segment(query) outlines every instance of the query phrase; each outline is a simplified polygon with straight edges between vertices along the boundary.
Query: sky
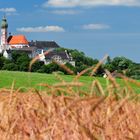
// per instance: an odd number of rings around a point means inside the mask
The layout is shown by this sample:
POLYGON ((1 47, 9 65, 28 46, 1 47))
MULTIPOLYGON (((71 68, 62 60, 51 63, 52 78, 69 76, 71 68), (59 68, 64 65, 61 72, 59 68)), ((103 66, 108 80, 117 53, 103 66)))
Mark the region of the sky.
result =
POLYGON ((124 56, 134 61, 135 62, 140 63, 140 0, 23 0, 0 0, 0 18, 2 19, 3 15, 6 15, 9 24, 8 31, 12 33, 13 35, 18 34, 22 34, 27 37, 28 41, 32 40, 55 41, 62 47, 74 49, 79 49, 77 50, 82 51, 88 56, 94 58, 101 59, 107 54, 113 58, 117 56, 124 56))

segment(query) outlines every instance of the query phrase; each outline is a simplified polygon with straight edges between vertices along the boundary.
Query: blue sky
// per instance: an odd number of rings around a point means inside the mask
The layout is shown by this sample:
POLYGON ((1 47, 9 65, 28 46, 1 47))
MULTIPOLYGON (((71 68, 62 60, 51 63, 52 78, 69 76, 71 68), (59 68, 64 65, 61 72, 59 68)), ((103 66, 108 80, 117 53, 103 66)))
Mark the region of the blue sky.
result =
POLYGON ((9 26, 8 31, 14 34, 25 34, 28 40, 55 40, 60 46, 68 48, 77 49, 81 51, 85 52, 85 54, 91 57, 100 59, 106 54, 110 55, 112 58, 116 56, 124 56, 131 59, 136 62, 140 62, 140 0, 47 0, 23 0, 25 1, 17 0, 0 0, 0 19, 6 13, 9 26))

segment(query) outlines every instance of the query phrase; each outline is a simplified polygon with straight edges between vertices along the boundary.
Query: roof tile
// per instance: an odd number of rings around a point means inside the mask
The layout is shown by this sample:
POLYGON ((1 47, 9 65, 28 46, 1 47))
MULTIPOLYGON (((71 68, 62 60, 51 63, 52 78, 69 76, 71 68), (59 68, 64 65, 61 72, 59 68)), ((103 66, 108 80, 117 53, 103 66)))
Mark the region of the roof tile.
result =
POLYGON ((14 37, 13 35, 9 43, 10 45, 19 44, 24 44, 28 45, 29 44, 25 36, 23 35, 15 35, 14 37))

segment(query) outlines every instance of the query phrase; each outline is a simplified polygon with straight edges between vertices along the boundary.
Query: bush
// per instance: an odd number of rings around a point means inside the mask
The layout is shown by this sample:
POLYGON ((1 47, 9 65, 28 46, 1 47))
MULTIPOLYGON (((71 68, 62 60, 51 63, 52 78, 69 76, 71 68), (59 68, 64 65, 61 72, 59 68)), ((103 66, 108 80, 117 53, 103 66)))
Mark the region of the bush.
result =
POLYGON ((138 80, 140 79, 140 75, 132 75, 131 78, 138 80))
POLYGON ((39 72, 41 67, 44 65, 44 62, 40 61, 37 61, 32 65, 31 72, 39 72))
POLYGON ((51 63, 47 65, 43 65, 40 69, 39 71, 38 69, 38 72, 45 73, 51 73, 55 71, 58 71, 59 70, 59 66, 58 65, 54 63, 51 63))
POLYGON ((6 60, 2 55, 0 58, 0 69, 2 69, 2 67, 3 67, 6 60))
POLYGON ((4 70, 17 71, 18 70, 18 66, 17 65, 13 63, 8 63, 10 64, 5 64, 2 69, 4 70))
POLYGON ((29 62, 25 61, 26 62, 22 62, 21 65, 18 66, 20 71, 26 71, 26 73, 29 69, 29 62))
POLYGON ((64 75, 64 72, 60 71, 56 71, 51 74, 55 74, 64 75))
MULTIPOLYGON (((76 74, 76 68, 74 66, 67 62, 67 63, 64 65, 76 74)), ((65 74, 69 74, 68 71, 64 70, 63 68, 59 67, 59 71, 61 71, 65 74)))

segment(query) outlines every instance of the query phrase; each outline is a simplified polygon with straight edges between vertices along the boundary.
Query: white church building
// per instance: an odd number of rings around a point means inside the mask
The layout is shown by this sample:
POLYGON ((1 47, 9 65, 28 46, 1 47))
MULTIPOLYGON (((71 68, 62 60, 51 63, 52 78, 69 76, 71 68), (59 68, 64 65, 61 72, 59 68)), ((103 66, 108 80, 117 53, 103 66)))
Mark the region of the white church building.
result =
POLYGON ((2 54, 6 57, 8 57, 7 50, 12 50, 21 48, 25 47, 29 47, 29 44, 25 36, 24 35, 20 35, 8 36, 8 25, 6 17, 4 16, 1 23, 1 36, 0 49, 0 53, 4 53, 2 54))

